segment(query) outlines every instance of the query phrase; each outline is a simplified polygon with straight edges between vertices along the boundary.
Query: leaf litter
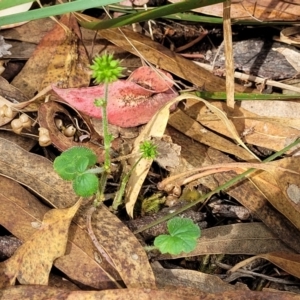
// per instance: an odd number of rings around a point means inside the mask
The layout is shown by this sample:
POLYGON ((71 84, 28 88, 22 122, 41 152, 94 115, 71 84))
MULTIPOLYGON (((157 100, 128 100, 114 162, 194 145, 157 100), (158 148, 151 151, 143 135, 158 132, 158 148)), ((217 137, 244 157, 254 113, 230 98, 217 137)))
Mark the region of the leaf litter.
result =
MULTIPOLYGON (((281 240, 291 248, 287 249, 282 245, 277 246, 284 251, 299 252, 299 246, 296 241, 298 233, 287 220, 299 228, 297 217, 298 213, 299 191, 297 177, 299 171, 295 166, 299 164, 296 156, 289 160, 283 159, 272 165, 262 165, 262 170, 251 176, 250 180, 228 191, 237 201, 249 209, 253 216, 261 220, 275 236, 261 236, 266 244, 269 238, 281 240), (272 203, 276 210, 267 204, 272 203)), ((84 67, 88 65, 88 60, 78 35, 64 30, 58 26, 51 33, 53 37, 61 36, 62 43, 56 46, 56 55, 51 54, 53 59, 41 58, 50 40, 44 39, 40 45, 40 53, 32 56, 35 60, 28 63, 19 77, 14 80, 13 84, 22 89, 30 99, 45 86, 49 93, 49 83, 72 89, 62 89, 53 85, 53 90, 62 98, 70 100, 71 106, 80 111, 100 118, 99 112, 89 108, 86 104, 76 106, 83 98, 92 97, 85 103, 92 104, 97 94, 101 98, 101 89, 95 89, 94 93, 89 94, 93 88, 88 88, 89 76, 84 67), (29 85, 24 81, 32 74, 32 68, 39 69, 46 75, 32 78, 29 85), (47 65, 39 65, 39 60, 51 63, 47 65), (61 70, 54 67, 56 63, 64 66, 61 70), (75 101, 71 98, 77 93, 80 97, 75 101), (80 86, 85 86, 80 96, 80 86)), ((155 290, 155 277, 142 247, 136 238, 119 219, 103 207, 93 217, 92 223, 97 239, 109 255, 117 269, 104 272, 111 281, 112 285, 121 278, 127 289, 112 292, 104 290, 103 295, 131 297, 139 295, 139 299, 148 299, 148 297, 163 297, 165 291, 170 299, 184 299, 189 294, 179 296, 169 291, 155 290), (140 287, 152 288, 147 292, 136 289, 140 287)), ((213 147, 225 152, 230 153, 245 160, 257 160, 257 155, 252 153, 245 142, 249 142, 251 137, 254 145, 256 139, 253 133, 242 135, 246 128, 240 129, 229 111, 224 111, 224 107, 202 100, 218 127, 211 127, 212 122, 198 115, 194 120, 191 111, 183 110, 189 118, 183 119, 187 123, 198 124, 193 133, 179 122, 184 114, 177 114, 178 110, 171 115, 169 124, 180 130, 185 134, 201 142, 202 146, 191 143, 191 139, 185 140, 185 144, 198 151, 203 151, 203 156, 199 161, 184 156, 185 150, 175 157, 180 159, 169 169, 173 173, 185 173, 188 165, 194 171, 207 165, 222 164, 222 170, 228 171, 228 157, 219 151, 208 147, 213 147), (227 135, 227 140, 210 130, 227 135), (214 137, 218 137, 219 142, 214 144, 214 137), (206 137, 206 133, 211 135, 210 141, 206 137)), ((20 149, 13 144, 3 140, 1 147, 1 154, 8 154, 2 157, 0 165, 2 174, 24 184, 46 200, 51 206, 58 207, 52 211, 60 215, 60 210, 72 205, 77 201, 69 184, 61 182, 51 168, 51 163, 20 149)), ((137 89, 148 101, 157 92, 159 105, 150 105, 155 108, 142 120, 138 119, 146 106, 136 112, 131 119, 125 120, 119 114, 111 115, 111 121, 117 125, 130 127, 146 123, 139 136, 133 143, 133 153, 137 151, 140 141, 155 138, 159 140, 163 137, 170 114, 169 108, 177 102, 186 99, 188 104, 191 99, 200 99, 192 95, 184 95, 172 100, 176 94, 170 90, 167 94, 160 98, 167 91, 147 89, 154 84, 147 75, 127 82, 121 81, 115 91, 121 91, 128 87, 137 89), (136 87, 143 82, 143 86, 136 87)), ((189 62, 148 40, 139 37, 134 33, 124 31, 136 47, 150 62, 157 63, 160 58, 160 67, 201 87, 205 82, 208 90, 225 89, 225 82, 196 67, 186 68, 189 62), (181 71, 189 69, 190 74, 181 71)), ((128 184, 126 199, 126 209, 128 214, 133 217, 137 200, 151 166, 152 162, 142 160, 132 175, 128 184)), ((274 264, 297 277, 300 276, 292 267, 298 256, 289 255, 274 255, 271 247, 268 254, 260 254, 264 258, 268 257, 274 264)), ((198 177, 192 181, 205 183, 207 188, 214 189, 217 185, 233 177, 237 169, 231 164, 231 174, 220 174, 210 173, 205 179, 198 177)), ((275 143, 281 139, 278 133, 271 149, 279 150, 286 146, 286 140, 292 141, 299 135, 288 127, 276 124, 274 131, 279 130, 282 137, 287 138, 279 145, 275 143)), ((3 282, 9 285, 17 278, 19 282, 35 282, 35 273, 26 277, 26 272, 21 269, 23 273, 17 277, 14 269, 3 282)), ((100 34, 129 50, 122 37, 116 30, 103 30, 100 34)), ((14 106, 8 103, 9 107, 37 111, 42 105, 34 98, 28 102, 14 106)), ((63 255, 65 251, 61 250, 54 255, 48 252, 48 268, 41 277, 42 284, 47 284, 49 269, 55 257, 63 255)), ((16 253, 24 254, 21 249, 26 248, 36 254, 35 242, 29 239, 16 253), (33 247, 27 246, 28 242, 32 243, 33 247)), ((84 215, 80 214, 74 220, 78 230, 85 232, 84 215)), ((101 284, 86 280, 79 276, 77 280, 99 289, 101 284)), ((243 291, 224 293, 222 297, 242 297, 243 291)), ((99 260, 91 249, 82 250, 94 261, 99 260)), ((170 79, 163 78, 170 75, 160 75, 159 83, 165 82, 169 90, 170 79)), ((269 296, 267 291, 260 294, 252 294, 258 299, 269 296)), ((240 164, 241 168, 258 166, 257 163, 240 164)), ((71 22, 75 33, 78 30, 73 20, 66 18, 67 22, 71 22)), ((14 257, 1 264, 10 268, 9 262, 15 260, 14 257)), ((14 116, 4 116, 3 122, 9 122, 14 116)), ((182 148, 182 144, 177 142, 174 133, 171 140, 182 148)), ((264 121, 252 126, 257 133, 259 127, 264 121)), ((215 253, 233 253, 222 248, 215 253)), ((247 251, 245 248, 241 253, 251 253, 251 242, 247 251)), ((240 229, 238 238, 242 240, 244 229, 240 229)), ((99 292, 88 292, 91 299, 99 292)), ((236 91, 244 91, 243 87, 236 85, 236 91)), ((219 299, 213 293, 205 296, 219 299)), ((68 227, 72 217, 69 216, 66 226, 68 227)), ((263 132, 262 135, 271 136, 270 132, 263 132)), ((10 289, 5 289, 6 296, 10 294, 10 289)), ((40 120, 46 114, 39 113, 40 120)), ((15 263, 11 263, 15 269, 19 268, 15 263)), ((47 290, 55 294, 59 290, 47 290)), ((69 276, 76 280, 72 271, 69 276)), ((69 295, 75 296, 77 292, 70 292, 69 295)), ((147 72, 152 72, 153 68, 147 68, 147 72)), ((282 299, 290 299, 285 294, 282 299)), ((63 271, 68 275, 67 267, 63 271)), ((113 99, 120 99, 113 94, 113 99)), ((260 146, 269 144, 261 142, 260 146)), ((66 237, 63 243, 66 248, 66 237)), ((142 74, 146 74, 144 66, 142 74)), ((177 293, 182 292, 179 287, 177 293)), ((252 292, 247 291, 249 297, 252 292)))

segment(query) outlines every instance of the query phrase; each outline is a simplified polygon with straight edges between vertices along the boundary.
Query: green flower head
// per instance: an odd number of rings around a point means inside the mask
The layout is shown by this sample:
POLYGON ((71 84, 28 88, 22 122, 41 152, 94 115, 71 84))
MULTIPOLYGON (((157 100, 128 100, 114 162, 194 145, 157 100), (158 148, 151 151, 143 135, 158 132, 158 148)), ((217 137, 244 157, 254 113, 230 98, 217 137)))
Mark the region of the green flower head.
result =
POLYGON ((110 83, 116 81, 121 75, 122 77, 122 72, 124 68, 120 66, 120 60, 114 59, 112 54, 103 54, 105 55, 95 57, 93 61, 93 64, 89 67, 91 68, 93 72, 92 74, 92 78, 94 78, 94 82, 99 84, 102 83, 110 83))
POLYGON ((140 151, 142 155, 143 158, 150 159, 154 159, 156 158, 158 154, 157 150, 157 146, 151 141, 144 141, 140 146, 140 151))

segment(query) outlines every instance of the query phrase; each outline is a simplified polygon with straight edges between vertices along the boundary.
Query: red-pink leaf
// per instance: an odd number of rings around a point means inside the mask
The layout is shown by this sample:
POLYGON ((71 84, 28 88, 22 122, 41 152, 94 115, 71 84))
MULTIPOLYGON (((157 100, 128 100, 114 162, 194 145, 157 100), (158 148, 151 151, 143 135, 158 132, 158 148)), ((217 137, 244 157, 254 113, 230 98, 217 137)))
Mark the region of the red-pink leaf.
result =
POLYGON ((145 66, 143 66, 133 71, 127 80, 130 81, 134 82, 142 86, 143 87, 148 89, 157 93, 162 92, 164 92, 172 88, 173 84, 172 85, 173 80, 172 76, 168 73, 162 70, 152 68, 145 66))
MULTIPOLYGON (((169 87, 171 80, 164 80, 148 67, 142 67, 142 73, 144 73, 139 80, 136 74, 131 77, 129 81, 120 80, 109 85, 108 102, 107 111, 109 123, 123 127, 132 127, 147 123, 156 112, 167 102, 177 96, 176 92, 172 91, 169 87), (139 81, 140 84, 145 84, 150 90, 143 87, 132 81, 139 81)), ((54 92, 62 99, 81 112, 96 118, 102 118, 101 108, 94 105, 95 99, 103 98, 105 86, 100 84, 99 86, 84 88, 77 88, 63 89, 53 86, 54 92)), ((172 78, 170 74, 166 76, 172 78)))

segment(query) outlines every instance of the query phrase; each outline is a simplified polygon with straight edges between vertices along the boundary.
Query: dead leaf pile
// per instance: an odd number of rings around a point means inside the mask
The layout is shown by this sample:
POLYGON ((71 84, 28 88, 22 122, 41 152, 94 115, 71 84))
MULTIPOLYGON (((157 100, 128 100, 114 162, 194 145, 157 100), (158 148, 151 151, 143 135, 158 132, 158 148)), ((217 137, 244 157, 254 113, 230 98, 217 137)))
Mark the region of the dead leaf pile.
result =
MULTIPOLYGON (((23 243, 13 255, 0 263, 0 297, 4 299, 175 299, 299 299, 297 294, 275 291, 271 282, 280 280, 283 285, 296 285, 300 277, 299 267, 300 255, 300 166, 297 146, 280 155, 280 159, 265 164, 259 160, 269 155, 258 151, 276 152, 298 141, 300 127, 298 117, 278 116, 265 107, 266 115, 233 102, 231 108, 225 102, 204 100, 189 92, 178 95, 173 75, 204 90, 212 92, 226 92, 226 81, 145 36, 126 29, 109 29, 98 32, 95 40, 91 33, 80 29, 74 15, 62 16, 60 23, 35 21, 3 33, 4 39, 32 46, 25 65, 10 83, 1 78, 0 97, 0 169, 0 225, 23 243), (107 111, 110 124, 129 129, 127 133, 139 135, 123 136, 117 126, 111 152, 114 164, 107 190, 107 198, 112 199, 120 180, 122 171, 127 172, 127 165, 136 165, 127 182, 123 206, 133 225, 126 225, 121 214, 114 214, 104 203, 96 209, 91 208, 94 198, 81 199, 76 196, 70 182, 64 181, 54 172, 52 161, 59 152, 74 146, 86 146, 97 154, 99 165, 103 162, 102 135, 91 118, 102 119, 101 110, 94 105, 94 100, 104 96, 104 85, 90 86, 90 63, 97 52, 102 54, 104 47, 118 55, 127 57, 130 53, 147 61, 149 66, 143 66, 139 59, 127 80, 118 80, 109 86, 107 111), (137 234, 148 228, 150 220, 157 223, 158 218, 146 216, 134 224, 140 199, 156 192, 180 209, 169 208, 167 218, 196 206, 199 226, 204 229, 194 251, 177 255, 156 255, 154 260, 150 260, 144 246, 150 241, 137 234), (137 155, 142 141, 153 140, 159 153, 156 161, 160 168, 151 160, 141 159, 137 155), (270 281, 270 286, 261 292, 251 291, 242 279, 255 277, 270 281), (27 115, 32 125, 21 129, 22 138, 11 132, 11 121, 20 117, 22 112, 27 115), (187 265, 193 261, 200 266, 200 271, 162 267, 166 259, 175 259, 187 265), (251 262, 261 260, 274 264, 268 274, 251 271, 251 262), (222 185, 226 185, 222 194, 231 197, 224 206, 225 200, 213 195, 222 185), (233 184, 227 184, 249 169, 253 170, 233 184), (220 225, 207 228, 208 215, 220 225), (211 275, 205 267, 205 259, 215 266, 211 275), (47 147, 41 146, 41 131, 47 136, 47 147), (51 272, 52 267, 58 268, 63 279, 51 272), (229 206, 234 220, 227 221, 229 206), (239 261, 221 258, 234 256, 239 257, 239 261), (243 218, 239 213, 239 208, 243 209, 243 218), (32 152, 44 152, 44 156, 32 152), (204 213, 205 202, 209 202, 204 213)), ((281 2, 272 3, 247 1, 232 4, 231 18, 275 19, 274 13, 281 12, 280 19, 297 19, 297 6, 280 7, 281 2)), ((259 92, 231 82, 236 92, 259 92)), ((13 58, 21 57, 12 46, 13 58)), ((88 20, 93 18, 77 14, 77 18, 88 20)), ((161 227, 156 224, 155 230, 165 230, 166 224, 161 227)), ((3 44, 4 53, 9 49, 3 44)), ((276 49, 284 54, 284 49, 276 49)))

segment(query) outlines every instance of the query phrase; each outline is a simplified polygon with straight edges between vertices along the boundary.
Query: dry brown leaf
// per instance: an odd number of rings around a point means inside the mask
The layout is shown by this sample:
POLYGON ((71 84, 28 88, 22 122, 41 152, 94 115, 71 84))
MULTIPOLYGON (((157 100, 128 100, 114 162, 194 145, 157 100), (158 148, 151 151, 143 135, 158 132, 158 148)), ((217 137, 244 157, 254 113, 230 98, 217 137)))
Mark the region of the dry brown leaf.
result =
POLYGON ((148 258, 143 247, 134 235, 123 222, 117 219, 104 205, 96 210, 92 217, 92 224, 93 230, 99 242, 103 247, 111 258, 117 270, 128 288, 136 288, 140 287, 149 288, 154 288, 156 287, 154 274, 148 260, 148 258))
MULTIPOLYGON (((252 0, 233 0, 231 6, 231 19, 240 19, 255 21, 255 20, 264 21, 285 21, 295 21, 299 20, 299 4, 296 2, 285 2, 281 0, 274 1, 272 0, 258 0, 260 1, 252 0)), ((222 17, 223 15, 222 3, 220 3, 199 8, 192 10, 204 14, 222 17)), ((179 2, 181 0, 169 0, 173 3, 179 2)))
MULTIPOLYGON (((208 130, 199 123, 185 113, 181 110, 178 110, 173 113, 170 116, 168 123, 170 125, 176 129, 190 137, 199 142, 212 147, 219 150, 236 156, 244 160, 251 160, 253 157, 244 149, 240 147, 236 144, 209 130, 208 130)), ((222 127, 226 128, 221 121, 220 122, 222 127)))
POLYGON ((300 255, 298 254, 288 253, 278 252, 275 252, 271 253, 261 254, 242 261, 229 270, 229 272, 234 272, 238 270, 241 266, 244 266, 249 263, 259 258, 263 258, 271 262, 288 273, 296 277, 300 278, 300 255))
POLYGON ((264 292, 241 290, 228 291, 221 293, 209 293, 199 292, 195 293, 195 290, 190 288, 180 288, 176 286, 171 286, 164 290, 138 289, 122 289, 98 291, 71 291, 44 286, 17 286, 3 289, 0 293, 3 299, 17 300, 22 299, 38 300, 55 299, 67 300, 72 299, 80 299, 95 300, 99 299, 116 300, 122 299, 127 300, 149 300, 158 299, 181 300, 199 300, 203 299, 208 300, 229 300, 233 299, 240 300, 244 299, 253 300, 299 300, 299 295, 286 292, 264 292))
POLYGON ((14 285, 17 279, 20 284, 33 284, 46 285, 48 284, 49 274, 54 260, 64 255, 65 254, 68 237, 69 228, 70 224, 82 201, 83 200, 78 200, 72 207, 63 209, 52 209, 45 214, 43 220, 38 229, 26 242, 19 247, 12 257, 0 264, 0 276, 1 288, 11 285, 14 285))
POLYGON ((22 91, 16 88, 12 85, 5 79, 2 77, 0 77, 0 90, 1 96, 11 101, 16 102, 22 102, 28 100, 28 98, 23 95, 22 91))
POLYGON ((259 170, 263 170, 267 171, 271 173, 276 173, 277 169, 283 172, 289 173, 293 175, 293 174, 300 175, 298 172, 280 167, 280 166, 275 167, 273 164, 267 163, 246 163, 234 162, 232 163, 225 163, 207 166, 202 167, 187 171, 174 176, 170 176, 161 181, 158 185, 159 190, 165 190, 165 188, 169 189, 169 184, 174 184, 174 186, 181 186, 189 183, 200 178, 213 174, 231 171, 235 171, 239 174, 249 169, 253 168, 259 170))
POLYGON ((165 269, 160 266, 156 267, 153 263, 152 267, 154 271, 158 286, 161 289, 168 286, 185 287, 196 289, 195 293, 199 292, 212 293, 222 293, 222 292, 235 290, 237 289, 235 286, 225 282, 217 276, 204 273, 198 271, 183 269, 165 269))
POLYGON ((231 16, 231 0, 225 0, 223 3, 223 33, 224 39, 223 41, 224 45, 225 59, 226 81, 226 103, 229 108, 234 108, 235 102, 234 94, 235 90, 234 68, 233 50, 232 39, 231 16))
POLYGON ((52 164, 49 160, 41 156, 32 154, 13 143, 1 138, 0 139, 0 151, 1 155, 0 160, 0 174, 13 179, 25 185, 42 197, 52 206, 60 208, 72 205, 76 202, 77 197, 72 188, 72 183, 63 180, 54 172, 52 164))
POLYGON ((193 100, 192 101, 192 103, 196 103, 194 101, 201 102, 205 105, 207 109, 213 113, 220 120, 224 128, 230 133, 230 137, 236 140, 236 142, 244 148, 252 157, 252 159, 254 158, 258 160, 260 159, 256 157, 256 155, 251 152, 244 143, 241 139, 239 134, 236 129, 235 126, 231 120, 227 117, 226 112, 220 109, 216 106, 205 100, 196 96, 187 94, 184 94, 179 97, 185 96, 185 99, 193 100))
MULTIPOLYGON (((262 174, 259 176, 254 176, 253 179, 254 182, 257 186, 268 199, 269 202, 279 211, 292 223, 300 230, 300 221, 299 217, 300 213, 299 205, 300 197, 300 188, 299 190, 300 175, 295 173, 291 175, 291 173, 280 170, 275 171, 269 170, 271 176, 268 176, 268 174, 262 174)), ((294 157, 290 157, 275 161, 270 164, 278 166, 285 168, 288 168, 296 172, 300 172, 299 156, 294 157)))
POLYGON ((66 31, 58 24, 49 32, 44 37, 20 73, 16 76, 12 82, 13 85, 21 90, 27 96, 31 98, 40 90, 42 86, 45 87, 47 81, 53 83, 61 81, 62 84, 71 87, 89 86, 90 78, 88 72, 84 69, 88 67, 89 63, 84 47, 80 40, 80 31, 76 21, 72 16, 64 16, 61 20, 62 23, 75 33, 66 34, 66 31))
POLYGON ((45 35, 45 34, 51 30, 56 23, 51 19, 49 18, 45 18, 43 19, 34 20, 32 21, 27 23, 22 26, 11 29, 8 29, 2 32, 3 36, 7 39, 26 42, 33 44, 38 44, 45 35))
MULTIPOLYGON (((270 149, 277 151, 285 147, 298 137, 300 135, 300 131, 294 128, 290 128, 281 124, 270 122, 264 118, 255 119, 257 115, 239 107, 236 107, 230 114, 230 118, 234 125, 239 135, 244 137, 244 139, 247 143, 270 149)), ((198 121, 203 125, 221 134, 229 137, 231 136, 227 129, 222 122, 213 117, 215 116, 209 113, 203 104, 197 103, 193 100, 188 100, 186 103, 186 114, 187 114, 198 121)), ((219 101, 213 101, 211 104, 225 111, 225 113, 229 113, 225 104, 219 101)), ((260 107, 260 111, 270 110, 270 106, 275 105, 269 102, 266 106, 260 107)), ((256 106, 256 102, 252 102, 252 106, 256 106)))
POLYGON ((182 257, 189 257, 201 255, 220 254, 235 254, 254 255, 278 251, 289 253, 293 253, 293 251, 289 248, 262 223, 242 223, 238 224, 219 226, 207 229, 203 229, 201 232, 201 238, 198 239, 196 249, 187 254, 174 256, 168 255, 162 255, 157 259, 174 259, 182 257))
POLYGON ((49 62, 49 64, 42 82, 38 89, 39 91, 51 84, 56 83, 63 88, 81 87, 85 87, 89 85, 90 81, 90 75, 88 71, 89 62, 86 51, 77 34, 74 33, 71 28, 65 31, 63 43, 57 46, 55 55, 49 62))

